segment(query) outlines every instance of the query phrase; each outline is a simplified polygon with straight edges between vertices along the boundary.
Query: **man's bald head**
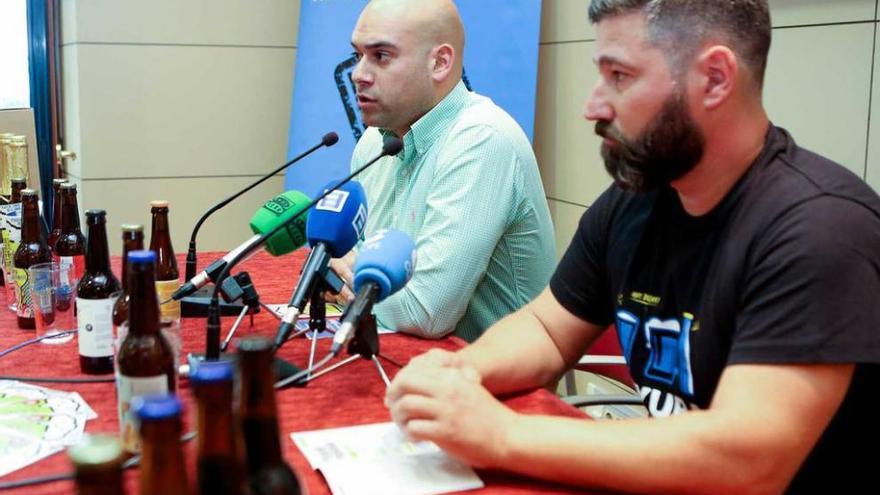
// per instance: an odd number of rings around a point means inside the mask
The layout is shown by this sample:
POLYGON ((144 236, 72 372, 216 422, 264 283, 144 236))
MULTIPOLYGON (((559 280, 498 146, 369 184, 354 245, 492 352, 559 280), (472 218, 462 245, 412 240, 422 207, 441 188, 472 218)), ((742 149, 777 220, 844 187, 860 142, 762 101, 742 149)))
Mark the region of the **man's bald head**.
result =
POLYGON ((464 47, 464 29, 455 4, 450 0, 372 0, 363 10, 352 34, 352 45, 360 59, 351 75, 357 89, 359 106, 365 124, 392 130, 402 137, 416 121, 428 112, 452 91, 462 78, 462 55, 464 47))
POLYGON ((413 41, 426 51, 444 44, 450 45, 455 50, 455 66, 459 79, 461 75, 462 61, 465 41, 463 25, 457 8, 454 2, 450 0, 371 0, 361 14, 361 21, 381 19, 396 24, 403 30, 410 34, 413 41))

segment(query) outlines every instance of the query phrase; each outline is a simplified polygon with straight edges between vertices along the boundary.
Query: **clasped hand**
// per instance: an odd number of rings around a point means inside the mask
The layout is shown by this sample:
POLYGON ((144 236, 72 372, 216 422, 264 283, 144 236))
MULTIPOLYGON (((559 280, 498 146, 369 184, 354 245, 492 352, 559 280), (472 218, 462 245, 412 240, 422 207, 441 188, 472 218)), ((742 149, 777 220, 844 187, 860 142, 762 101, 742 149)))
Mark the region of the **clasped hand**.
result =
POLYGON ((435 349, 414 359, 398 373, 388 390, 385 401, 393 420, 412 439, 433 441, 449 454, 475 467, 488 468, 501 466, 505 453, 507 434, 518 416, 492 396, 481 384, 481 379, 477 370, 461 362, 456 353, 435 349))

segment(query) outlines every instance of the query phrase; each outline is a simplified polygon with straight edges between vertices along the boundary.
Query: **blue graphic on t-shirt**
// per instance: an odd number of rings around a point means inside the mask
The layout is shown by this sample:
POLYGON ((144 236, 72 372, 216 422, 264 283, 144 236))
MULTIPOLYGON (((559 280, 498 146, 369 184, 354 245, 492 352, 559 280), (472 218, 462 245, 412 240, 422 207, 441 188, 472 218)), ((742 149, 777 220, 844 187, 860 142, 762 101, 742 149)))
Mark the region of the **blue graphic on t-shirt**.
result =
POLYGON ((620 310, 616 316, 616 323, 621 346, 628 362, 632 363, 632 350, 640 325, 644 335, 644 344, 649 353, 643 369, 644 377, 677 390, 688 396, 694 396, 693 378, 690 360, 689 336, 693 320, 693 315, 685 313, 682 319, 663 319, 651 317, 642 325, 640 319, 628 311, 620 310))

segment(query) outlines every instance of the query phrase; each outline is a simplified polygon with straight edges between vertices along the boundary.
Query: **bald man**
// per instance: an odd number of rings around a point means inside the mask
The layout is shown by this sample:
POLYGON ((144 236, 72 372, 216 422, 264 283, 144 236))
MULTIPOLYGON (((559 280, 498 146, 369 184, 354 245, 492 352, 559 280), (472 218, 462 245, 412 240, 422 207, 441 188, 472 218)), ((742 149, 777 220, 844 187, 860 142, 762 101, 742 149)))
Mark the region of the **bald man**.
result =
MULTIPOLYGON (((369 126, 353 152, 352 169, 358 168, 380 151, 384 137, 393 135, 403 139, 404 149, 397 157, 386 157, 361 175, 371 209, 366 228, 366 236, 389 227, 409 233, 417 245, 416 273, 404 289, 374 307, 381 326, 434 339, 452 333, 473 342, 488 326, 536 296, 549 279, 555 264, 555 244, 548 208, 533 151, 525 134, 513 119, 489 99, 468 91, 462 82, 463 26, 455 5, 449 0, 372 0, 363 11, 352 34, 352 45, 359 60, 352 77, 357 89, 357 100, 364 122, 369 126)), ((336 261, 333 266, 350 282, 352 255, 344 262, 336 261)))

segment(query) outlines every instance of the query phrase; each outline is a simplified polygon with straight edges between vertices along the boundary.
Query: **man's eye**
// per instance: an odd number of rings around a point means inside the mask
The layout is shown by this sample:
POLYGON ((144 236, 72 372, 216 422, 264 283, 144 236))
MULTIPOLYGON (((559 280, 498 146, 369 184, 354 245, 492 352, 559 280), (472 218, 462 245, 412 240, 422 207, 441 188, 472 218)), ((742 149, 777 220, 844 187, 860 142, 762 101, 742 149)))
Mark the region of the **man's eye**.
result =
POLYGON ((358 61, 360 61, 360 60, 362 57, 361 53, 357 52, 352 52, 351 57, 358 61))
POLYGON ((621 71, 616 71, 616 70, 611 72, 611 80, 616 84, 621 84, 626 81, 629 76, 621 71))

